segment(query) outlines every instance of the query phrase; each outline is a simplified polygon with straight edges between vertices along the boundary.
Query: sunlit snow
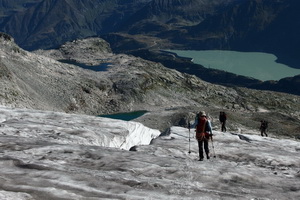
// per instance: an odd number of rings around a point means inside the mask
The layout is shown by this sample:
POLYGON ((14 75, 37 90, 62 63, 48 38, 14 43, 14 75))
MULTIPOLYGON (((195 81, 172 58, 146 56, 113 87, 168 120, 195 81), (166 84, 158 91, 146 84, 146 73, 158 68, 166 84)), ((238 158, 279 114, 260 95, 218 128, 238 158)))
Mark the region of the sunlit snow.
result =
POLYGON ((159 131, 148 128, 139 123, 123 121, 97 117, 31 110, 12 109, 0 106, 0 151, 1 155, 0 166, 0 199, 8 200, 17 199, 146 199, 300 199, 300 142, 295 140, 260 137, 259 134, 224 133, 214 130, 214 141, 210 143, 211 159, 198 162, 197 143, 193 136, 195 131, 180 127, 171 127, 170 135, 158 137, 159 131), (135 145, 134 151, 127 151, 135 145), (189 143, 191 152, 189 154, 189 143))

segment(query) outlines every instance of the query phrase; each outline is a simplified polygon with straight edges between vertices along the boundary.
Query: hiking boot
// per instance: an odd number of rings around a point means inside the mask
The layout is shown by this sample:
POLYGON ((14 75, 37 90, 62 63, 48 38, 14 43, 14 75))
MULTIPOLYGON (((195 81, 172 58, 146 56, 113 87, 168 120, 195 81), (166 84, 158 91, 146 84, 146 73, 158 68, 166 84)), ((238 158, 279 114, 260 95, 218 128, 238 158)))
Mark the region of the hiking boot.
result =
POLYGON ((210 159, 210 157, 211 156, 207 155, 207 159, 210 159))
POLYGON ((199 161, 203 161, 203 158, 200 158, 199 161))

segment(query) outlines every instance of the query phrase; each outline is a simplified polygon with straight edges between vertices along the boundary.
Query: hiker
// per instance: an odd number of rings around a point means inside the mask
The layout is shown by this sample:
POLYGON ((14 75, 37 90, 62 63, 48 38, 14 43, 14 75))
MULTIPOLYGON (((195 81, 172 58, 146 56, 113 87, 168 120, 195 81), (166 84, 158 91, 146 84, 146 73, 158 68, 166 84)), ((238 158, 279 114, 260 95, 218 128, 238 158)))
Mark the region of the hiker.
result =
POLYGON ((226 132, 226 123, 227 117, 225 112, 220 112, 219 119, 219 120, 221 124, 221 130, 222 132, 226 132))
POLYGON ((268 136, 267 134, 266 131, 268 127, 268 122, 264 120, 259 121, 261 122, 260 129, 262 138, 264 135, 264 133, 267 138, 268 136))
POLYGON ((204 157, 203 146, 204 144, 204 150, 206 154, 207 159, 209 159, 210 158, 209 153, 209 145, 208 147, 209 138, 212 137, 212 133, 211 122, 207 118, 205 111, 198 112, 200 113, 196 115, 194 125, 193 123, 192 127, 196 128, 196 138, 198 142, 199 152, 199 161, 202 161, 204 157))

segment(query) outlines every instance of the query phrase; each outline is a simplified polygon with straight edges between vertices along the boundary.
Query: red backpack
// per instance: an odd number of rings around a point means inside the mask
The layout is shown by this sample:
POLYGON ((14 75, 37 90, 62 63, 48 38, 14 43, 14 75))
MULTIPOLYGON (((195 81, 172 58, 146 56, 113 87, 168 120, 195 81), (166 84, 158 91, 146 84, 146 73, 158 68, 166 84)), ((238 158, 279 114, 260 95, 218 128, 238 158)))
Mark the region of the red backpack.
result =
POLYGON ((198 123, 196 127, 196 139, 201 141, 205 139, 208 139, 209 137, 209 133, 206 133, 206 129, 207 123, 208 120, 204 117, 205 118, 201 118, 199 115, 198 119, 198 123))

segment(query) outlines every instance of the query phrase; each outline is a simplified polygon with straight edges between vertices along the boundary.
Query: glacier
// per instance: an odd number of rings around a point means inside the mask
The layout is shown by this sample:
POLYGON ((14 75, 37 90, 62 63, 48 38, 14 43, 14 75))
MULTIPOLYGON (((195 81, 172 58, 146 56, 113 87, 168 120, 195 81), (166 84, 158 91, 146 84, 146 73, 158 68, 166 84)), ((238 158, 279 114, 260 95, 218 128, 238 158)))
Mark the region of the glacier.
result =
POLYGON ((173 126, 170 130, 170 134, 162 136, 158 130, 148 128, 140 123, 117 120, 84 115, 69 114, 56 112, 0 107, 0 200, 65 199, 87 200, 110 199, 128 199, 132 200, 149 199, 197 199, 201 200, 216 199, 224 200, 239 199, 261 199, 265 200, 278 199, 300 199, 300 142, 289 138, 261 137, 258 132, 251 130, 247 133, 221 132, 214 129, 214 141, 209 143, 212 156, 210 160, 198 161, 198 147, 194 135, 194 129, 189 130, 184 127, 173 126), (135 151, 128 150, 135 145, 135 151))

